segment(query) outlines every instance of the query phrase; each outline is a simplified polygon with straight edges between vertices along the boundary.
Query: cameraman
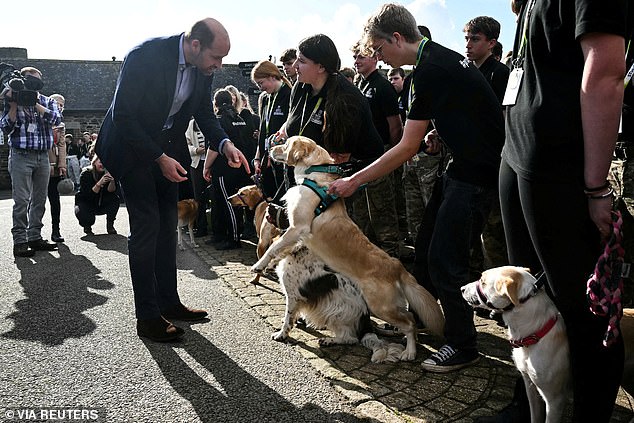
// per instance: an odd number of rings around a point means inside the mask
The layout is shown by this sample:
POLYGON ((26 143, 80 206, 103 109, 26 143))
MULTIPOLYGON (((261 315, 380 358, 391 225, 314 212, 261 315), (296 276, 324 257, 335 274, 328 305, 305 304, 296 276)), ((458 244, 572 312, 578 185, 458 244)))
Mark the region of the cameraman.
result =
POLYGON ((29 257, 34 255, 36 250, 51 251, 57 249, 57 245, 44 240, 41 235, 42 219, 44 214, 50 170, 48 152, 53 144, 53 128, 61 123, 61 116, 55 101, 39 93, 43 85, 41 72, 33 67, 25 67, 20 71, 25 87, 21 92, 8 89, 4 99, 4 111, 0 120, 0 128, 7 136, 10 148, 8 166, 12 182, 12 197, 14 201, 12 234, 14 243, 14 257, 29 257), (34 105, 18 105, 20 98, 28 98, 29 93, 35 96, 34 105))

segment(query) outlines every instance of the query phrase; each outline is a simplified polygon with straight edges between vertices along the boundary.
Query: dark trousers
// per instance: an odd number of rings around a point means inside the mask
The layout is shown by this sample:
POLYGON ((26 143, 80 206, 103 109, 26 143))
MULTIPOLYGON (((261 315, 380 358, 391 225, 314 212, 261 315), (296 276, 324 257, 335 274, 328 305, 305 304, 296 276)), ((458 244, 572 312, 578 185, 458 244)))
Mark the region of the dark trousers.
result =
POLYGON ((91 227, 95 222, 97 215, 106 215, 107 222, 110 223, 114 222, 120 205, 118 197, 112 196, 110 200, 101 204, 97 204, 90 202, 85 202, 80 200, 75 202, 75 214, 79 222, 82 227, 91 227))
POLYGON ((589 216, 587 200, 581 183, 553 180, 542 182, 529 181, 520 177, 503 160, 500 170, 500 202, 510 264, 529 267, 535 272, 541 267, 545 272, 552 297, 565 321, 569 343, 574 399, 573 422, 609 422, 622 375, 624 354, 622 341, 608 348, 602 346, 602 339, 608 326, 608 319, 595 316, 590 312, 586 298, 586 283, 601 252, 599 233, 589 216))
POLYGON ((495 197, 495 189, 471 184, 454 179, 445 174, 438 182, 426 211, 416 242, 416 259, 413 272, 419 283, 425 287, 440 300, 446 318, 445 335, 448 344, 458 349, 473 350, 477 348, 476 341, 477 335, 473 320, 473 310, 462 297, 460 287, 469 282, 469 251, 473 234, 480 234, 495 197))
POLYGON ((128 239, 129 261, 137 319, 159 318, 162 312, 181 302, 177 290, 176 268, 177 216, 177 205, 178 191, 177 184, 169 181, 162 175, 157 164, 135 167, 120 180, 125 199, 130 223, 130 234, 128 239))
POLYGON ((206 211, 208 204, 207 188, 208 182, 203 178, 204 163, 202 160, 196 168, 190 167, 190 172, 194 198, 198 203, 198 215, 196 225, 197 232, 200 234, 206 234, 208 229, 207 217, 206 216, 206 211))
POLYGON ((214 216, 214 236, 220 240, 239 241, 243 228, 243 210, 239 207, 233 207, 227 199, 230 196, 235 194, 242 185, 232 177, 219 176, 213 177, 212 181, 214 185, 214 205, 217 209, 217 213, 214 216))
POLYGON ((60 176, 51 176, 49 180, 48 189, 48 198, 50 206, 50 210, 53 230, 59 230, 60 220, 61 207, 60 202, 60 195, 57 189, 57 183, 63 178, 60 176))

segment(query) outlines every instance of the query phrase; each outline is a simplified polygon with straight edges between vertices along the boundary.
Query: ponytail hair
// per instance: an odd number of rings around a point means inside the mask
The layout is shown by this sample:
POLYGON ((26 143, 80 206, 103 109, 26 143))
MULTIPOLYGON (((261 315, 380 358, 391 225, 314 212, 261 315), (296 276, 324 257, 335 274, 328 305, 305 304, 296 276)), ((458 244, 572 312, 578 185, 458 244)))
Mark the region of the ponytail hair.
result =
POLYGON ((262 60, 257 63, 251 71, 251 80, 255 83, 257 79, 263 79, 268 77, 272 77, 276 79, 284 82, 287 86, 292 87, 293 84, 288 79, 280 70, 275 64, 270 61, 266 60, 262 60))

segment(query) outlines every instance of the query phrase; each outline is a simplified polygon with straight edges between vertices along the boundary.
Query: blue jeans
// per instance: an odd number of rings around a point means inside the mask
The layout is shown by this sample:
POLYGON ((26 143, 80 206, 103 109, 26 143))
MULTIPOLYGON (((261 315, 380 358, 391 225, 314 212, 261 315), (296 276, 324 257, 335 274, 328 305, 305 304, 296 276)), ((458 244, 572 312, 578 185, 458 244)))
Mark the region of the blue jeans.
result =
POLYGON ((14 244, 18 244, 41 239, 42 220, 45 210, 50 172, 50 165, 47 151, 30 150, 24 149, 10 148, 9 154, 8 167, 12 182, 12 196, 14 203, 12 216, 13 220, 12 234, 14 244))
POLYGON ((444 174, 443 179, 443 190, 442 199, 437 214, 428 254, 429 275, 436 290, 445 314, 446 322, 444 331, 447 343, 453 347, 465 350, 476 350, 476 331, 473 320, 473 310, 462 297, 460 287, 469 282, 469 254, 472 238, 481 234, 493 201, 497 199, 495 187, 483 187, 454 179, 444 174))

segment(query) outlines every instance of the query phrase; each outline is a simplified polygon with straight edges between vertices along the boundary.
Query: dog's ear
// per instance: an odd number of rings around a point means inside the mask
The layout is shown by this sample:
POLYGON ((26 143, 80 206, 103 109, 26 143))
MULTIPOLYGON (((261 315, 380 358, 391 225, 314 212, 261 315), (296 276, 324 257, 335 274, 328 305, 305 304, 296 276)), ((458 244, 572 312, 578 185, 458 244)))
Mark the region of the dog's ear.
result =
POLYGON ((511 302, 515 305, 520 305, 519 292, 519 284, 514 278, 507 276, 500 276, 500 278, 495 282, 496 290, 499 293, 508 297, 511 302))
POLYGON ((304 140, 297 138, 293 143, 291 147, 290 154, 288 155, 287 164, 290 165, 295 165, 310 154, 312 145, 304 140))

